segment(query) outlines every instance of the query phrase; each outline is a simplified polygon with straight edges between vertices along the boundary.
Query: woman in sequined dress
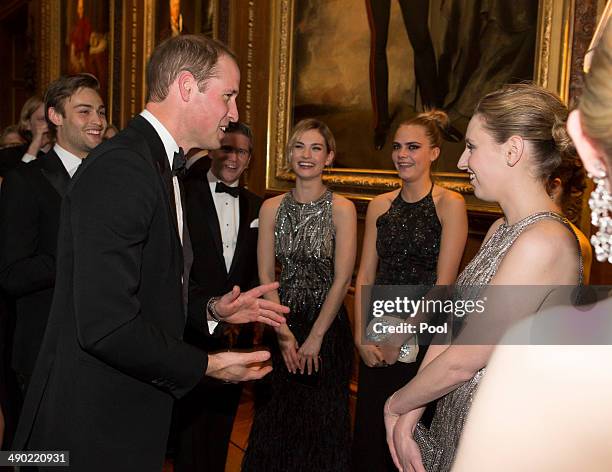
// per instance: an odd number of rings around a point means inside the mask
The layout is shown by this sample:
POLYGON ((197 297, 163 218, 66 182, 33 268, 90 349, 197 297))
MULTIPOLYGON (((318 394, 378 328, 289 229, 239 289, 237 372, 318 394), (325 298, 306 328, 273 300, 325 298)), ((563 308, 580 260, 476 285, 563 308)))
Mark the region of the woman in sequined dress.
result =
POLYGON ((275 281, 275 263, 281 266, 280 289, 269 299, 281 301, 291 308, 287 321, 277 332, 278 348, 273 353, 274 370, 270 377, 270 397, 256 406, 255 418, 243 464, 243 470, 256 472, 321 471, 348 471, 350 451, 350 420, 348 406, 349 383, 353 350, 350 324, 343 303, 353 272, 356 248, 356 212, 352 202, 327 190, 322 180, 323 168, 332 163, 335 151, 335 141, 328 127, 318 120, 308 119, 297 123, 287 147, 288 160, 296 176, 296 186, 292 191, 265 201, 260 211, 258 255, 260 281, 275 281))
POLYGON ((448 126, 448 118, 443 111, 430 111, 418 115, 400 125, 395 133, 392 145, 392 159, 402 182, 401 188, 378 196, 371 201, 367 211, 361 260, 356 283, 355 310, 355 343, 360 353, 359 380, 353 443, 353 470, 368 472, 395 469, 385 439, 385 428, 381 412, 387 397, 415 376, 426 349, 422 346, 417 354, 397 362, 397 350, 386 350, 385 346, 362 343, 362 285, 449 285, 454 283, 467 237, 467 216, 464 199, 460 194, 433 184, 431 177, 431 165, 438 158, 442 141, 442 130, 448 126))
MULTIPOLYGON (((556 308, 526 319, 515 326, 506 336, 523 339, 526 331, 531 339, 533 332, 550 333, 550 326, 555 326, 555 334, 563 333, 564 340, 545 345, 515 345, 514 341, 497 347, 487 368, 487 375, 479 389, 465 427, 453 471, 461 472, 478 470, 513 471, 612 471, 612 450, 609 445, 612 434, 612 410, 609 405, 612 394, 612 370, 609 365, 612 354, 612 330, 610 324, 612 301, 609 297, 586 310, 572 307, 556 308), (501 402, 505 408, 497 408, 501 402)), ((592 239, 598 261, 612 263, 612 180, 612 19, 612 3, 608 3, 600 24, 589 51, 593 51, 592 62, 586 56, 584 86, 577 109, 572 112, 568 120, 568 129, 586 169, 593 178, 596 188, 590 197, 591 217, 597 229, 592 239)), ((603 283, 610 284, 611 280, 602 279, 603 283)))
MULTIPOLYGON (((576 153, 565 129, 567 109, 556 95, 534 85, 517 84, 506 86, 485 96, 479 103, 466 133, 466 147, 458 166, 467 171, 476 196, 482 200, 498 202, 505 216, 495 222, 489 230, 479 251, 457 279, 457 286, 512 285, 536 286, 575 285, 582 281, 582 266, 578 242, 568 222, 556 212, 556 206, 547 194, 545 186, 546 177, 561 163, 563 153, 576 153)), ((416 377, 387 400, 384 410, 387 440, 396 465, 403 471, 450 471, 463 425, 474 395, 494 345, 468 345, 455 342, 450 345, 431 345, 416 377), (429 431, 418 423, 426 404, 439 398, 429 431)), ((545 300, 545 286, 540 296, 515 297, 510 306, 504 306, 515 318, 535 312, 545 300)), ((482 322, 467 325, 465 331, 482 329, 482 322)), ((497 314, 499 306, 490 311, 490 316, 497 314)))

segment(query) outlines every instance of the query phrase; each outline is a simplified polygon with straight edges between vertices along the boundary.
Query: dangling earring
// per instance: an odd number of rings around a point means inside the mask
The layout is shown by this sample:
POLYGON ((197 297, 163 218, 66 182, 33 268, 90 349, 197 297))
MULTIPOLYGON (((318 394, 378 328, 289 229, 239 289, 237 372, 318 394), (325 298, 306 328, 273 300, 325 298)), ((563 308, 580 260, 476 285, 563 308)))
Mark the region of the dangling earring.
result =
POLYGON ((597 176, 588 175, 595 183, 596 187, 591 194, 589 200, 589 205, 591 209, 591 224, 598 227, 598 231, 591 238, 591 243, 594 247, 596 259, 600 262, 607 261, 612 264, 612 219, 611 215, 612 205, 612 196, 605 187, 606 175, 603 171, 597 176))

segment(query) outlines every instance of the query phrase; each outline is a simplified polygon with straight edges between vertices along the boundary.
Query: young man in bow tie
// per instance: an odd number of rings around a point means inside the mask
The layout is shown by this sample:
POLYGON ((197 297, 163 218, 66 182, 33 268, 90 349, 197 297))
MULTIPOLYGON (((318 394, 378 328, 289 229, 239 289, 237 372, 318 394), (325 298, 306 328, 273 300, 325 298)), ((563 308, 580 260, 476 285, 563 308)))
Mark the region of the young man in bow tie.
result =
MULTIPOLYGON (((190 166, 185 179, 187 221, 194 255, 190 279, 189 310, 198 313, 208 299, 228 292, 235 286, 250 288, 258 285, 257 258, 258 214, 262 199, 239 185, 239 179, 249 164, 252 154, 252 132, 248 126, 239 122, 230 122, 221 141, 220 149, 209 151, 209 159, 201 158, 190 166)), ((176 472, 193 472, 198 471, 223 472, 233 423, 241 392, 241 385, 211 381, 200 385, 177 403, 178 421, 177 451, 175 465, 176 472)), ((244 326, 238 330, 236 326, 220 326, 214 336, 209 336, 208 326, 193 323, 194 317, 188 317, 184 340, 209 352, 248 347, 252 339, 252 326, 244 326)))
POLYGON ((269 358, 268 352, 210 354, 181 340, 187 316, 230 323, 261 321, 275 326, 283 322, 288 309, 258 298, 279 284, 271 284, 242 293, 237 286, 221 298, 210 299, 203 310, 187 314, 185 300, 192 255, 177 175, 185 164, 181 149, 219 149, 228 122, 239 119, 235 101, 241 76, 233 54, 223 44, 200 35, 182 35, 168 39, 155 48, 147 66, 148 99, 144 110, 121 133, 94 149, 75 176, 64 199, 58 241, 57 279, 50 319, 26 399, 13 448, 17 450, 69 450, 71 471, 145 471, 162 469, 174 397, 181 398, 207 376, 231 382, 260 378, 272 369, 260 364, 269 358))
POLYGON ((17 374, 21 391, 25 393, 42 341, 51 307, 55 281, 56 251, 61 202, 72 178, 81 163, 95 147, 100 144, 107 125, 105 107, 99 92, 99 81, 89 73, 61 77, 50 84, 44 97, 44 110, 49 129, 57 141, 46 155, 27 164, 21 164, 8 174, 1 187, 0 208, 0 287, 15 300, 16 312, 16 324, 12 355, 12 366, 17 374))

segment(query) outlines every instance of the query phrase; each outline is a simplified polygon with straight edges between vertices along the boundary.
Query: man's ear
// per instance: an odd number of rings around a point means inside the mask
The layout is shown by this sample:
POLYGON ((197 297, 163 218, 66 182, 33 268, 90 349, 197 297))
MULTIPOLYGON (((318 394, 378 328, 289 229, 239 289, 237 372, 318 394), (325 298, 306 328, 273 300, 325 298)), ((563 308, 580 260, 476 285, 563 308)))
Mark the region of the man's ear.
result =
POLYGON ((181 98, 183 101, 188 102, 192 96, 198 89, 197 83, 194 77, 190 72, 186 71, 182 71, 178 76, 176 80, 181 98))
POLYGON ((62 114, 53 107, 49 107, 48 110, 47 114, 49 119, 55 126, 59 126, 63 125, 63 120, 64 118, 62 114))
POLYGON ((506 160, 506 164, 511 167, 514 167, 521 159, 523 155, 524 149, 524 140, 519 136, 512 136, 504 143, 503 148, 504 156, 506 160))
POLYGON ((568 132, 573 141, 575 146, 587 172, 596 177, 603 177, 602 172, 607 175, 607 171, 605 155, 600 147, 584 133, 582 125, 582 119, 579 110, 573 110, 570 114, 567 121, 567 126, 568 132))

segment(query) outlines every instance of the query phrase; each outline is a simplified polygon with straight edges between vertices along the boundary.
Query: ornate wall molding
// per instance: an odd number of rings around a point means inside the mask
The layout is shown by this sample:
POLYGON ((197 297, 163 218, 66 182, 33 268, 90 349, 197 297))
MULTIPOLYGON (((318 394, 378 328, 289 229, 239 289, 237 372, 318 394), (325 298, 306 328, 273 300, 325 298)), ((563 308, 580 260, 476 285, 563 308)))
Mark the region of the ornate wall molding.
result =
POLYGON ((253 91, 253 75, 254 51, 255 18, 255 3, 253 0, 249 0, 248 5, 247 39, 247 49, 246 78, 246 82, 245 86, 246 90, 245 109, 244 114, 245 116, 244 121, 250 125, 252 122, 252 111, 253 99, 252 95, 253 91))
POLYGON ((39 63, 37 81, 37 88, 40 94, 43 94, 48 84, 60 76, 61 70, 61 53, 62 49, 61 32, 61 11, 60 0, 40 0, 40 41, 37 49, 39 53, 39 63))
MULTIPOLYGON (((582 89, 584 57, 588 47, 594 34, 598 19, 597 14, 598 7, 597 0, 582 0, 576 3, 574 16, 572 44, 572 54, 570 70, 569 91, 569 101, 572 106, 579 97, 582 89)), ((575 194, 565 210, 567 217, 587 234, 590 234, 590 213, 588 210, 588 198, 592 189, 593 188, 589 187, 582 192, 575 194)))
POLYGON ((537 82, 546 88, 549 83, 549 64, 551 52, 551 40, 552 24, 553 0, 542 0, 540 6, 540 16, 538 26, 539 54, 536 55, 535 70, 535 77, 537 82))

